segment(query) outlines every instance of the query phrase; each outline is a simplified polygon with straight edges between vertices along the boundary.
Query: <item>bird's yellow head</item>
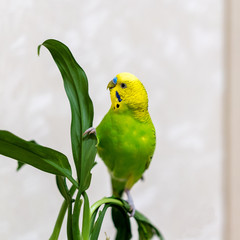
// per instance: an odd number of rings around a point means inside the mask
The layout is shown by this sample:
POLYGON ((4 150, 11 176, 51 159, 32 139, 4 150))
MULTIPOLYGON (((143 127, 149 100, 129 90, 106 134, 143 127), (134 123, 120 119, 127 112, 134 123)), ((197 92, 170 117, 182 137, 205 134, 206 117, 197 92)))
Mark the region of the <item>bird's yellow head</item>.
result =
POLYGON ((132 74, 124 72, 119 74, 111 81, 109 83, 107 87, 110 91, 111 100, 112 104, 111 108, 116 111, 122 112, 123 111, 127 109, 133 110, 135 112, 148 112, 148 98, 147 93, 143 85, 137 77, 132 74))

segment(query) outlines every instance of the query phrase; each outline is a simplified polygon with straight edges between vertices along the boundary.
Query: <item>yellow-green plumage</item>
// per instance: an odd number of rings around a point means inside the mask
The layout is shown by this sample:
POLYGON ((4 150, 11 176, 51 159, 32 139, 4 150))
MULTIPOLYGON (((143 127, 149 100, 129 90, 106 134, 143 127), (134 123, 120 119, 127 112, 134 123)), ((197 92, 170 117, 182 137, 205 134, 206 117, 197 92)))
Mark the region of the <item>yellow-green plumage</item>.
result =
POLYGON ((130 190, 135 183, 141 178, 144 172, 148 168, 154 152, 156 141, 155 134, 155 130, 148 111, 148 99, 146 91, 141 82, 133 75, 129 73, 121 73, 108 84, 108 88, 110 89, 110 93, 112 104, 110 109, 96 129, 96 132, 98 140, 98 153, 108 168, 111 175, 113 191, 113 195, 120 197, 124 190, 130 190))

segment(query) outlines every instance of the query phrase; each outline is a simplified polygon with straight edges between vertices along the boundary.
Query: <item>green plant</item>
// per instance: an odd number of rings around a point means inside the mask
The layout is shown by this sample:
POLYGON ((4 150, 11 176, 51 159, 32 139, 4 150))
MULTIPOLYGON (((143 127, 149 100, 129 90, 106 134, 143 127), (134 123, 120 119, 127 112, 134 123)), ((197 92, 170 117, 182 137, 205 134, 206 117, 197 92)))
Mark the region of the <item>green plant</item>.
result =
MULTIPOLYGON (((88 81, 85 73, 75 60, 69 49, 62 43, 56 40, 49 39, 38 47, 38 55, 42 46, 46 47, 50 52, 61 73, 63 80, 66 93, 70 103, 72 116, 71 129, 71 138, 73 158, 77 176, 76 181, 72 176, 72 171, 67 157, 63 154, 55 150, 40 145, 33 141, 27 141, 18 137, 8 131, 0 130, 0 154, 9 157, 18 161, 18 171, 24 164, 28 164, 45 172, 56 175, 56 180, 57 186, 64 200, 58 215, 50 240, 54 240, 58 239, 64 218, 67 211, 67 238, 70 240, 94 240, 98 239, 102 223, 106 212, 109 207, 114 208, 119 214, 119 218, 113 219, 116 224, 117 232, 116 239, 131 239, 131 224, 128 213, 131 208, 126 201, 112 197, 104 198, 96 202, 90 207, 88 196, 86 192, 90 185, 91 179, 91 170, 96 163, 95 158, 97 151, 96 145, 97 141, 96 136, 92 134, 83 137, 83 131, 92 126, 93 116, 93 105, 88 93, 88 81), (83 207, 83 211, 80 228, 80 213, 83 207), (70 189, 67 186, 67 179, 72 185, 70 189)), ((138 226, 139 239, 151 239, 154 234, 161 239, 164 239, 156 227, 152 225, 150 221, 139 212, 137 210, 134 216, 138 226)))

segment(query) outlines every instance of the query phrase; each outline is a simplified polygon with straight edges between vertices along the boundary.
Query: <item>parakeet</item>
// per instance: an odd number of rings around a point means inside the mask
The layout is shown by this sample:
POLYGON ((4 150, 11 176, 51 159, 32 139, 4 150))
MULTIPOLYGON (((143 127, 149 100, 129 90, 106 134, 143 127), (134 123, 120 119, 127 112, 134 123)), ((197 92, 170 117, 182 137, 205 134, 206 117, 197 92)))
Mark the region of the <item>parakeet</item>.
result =
POLYGON ((110 90, 111 106, 109 110, 95 130, 94 128, 88 129, 85 134, 95 133, 98 140, 97 150, 99 155, 102 159, 107 167, 111 176, 113 195, 120 198, 125 190, 128 197, 128 201, 132 209, 132 215, 134 214, 135 208, 129 191, 138 180, 142 177, 144 172, 148 167, 151 161, 155 148, 156 142, 155 129, 148 111, 148 98, 147 93, 143 85, 137 77, 132 74, 124 72, 117 75, 106 87, 110 90))

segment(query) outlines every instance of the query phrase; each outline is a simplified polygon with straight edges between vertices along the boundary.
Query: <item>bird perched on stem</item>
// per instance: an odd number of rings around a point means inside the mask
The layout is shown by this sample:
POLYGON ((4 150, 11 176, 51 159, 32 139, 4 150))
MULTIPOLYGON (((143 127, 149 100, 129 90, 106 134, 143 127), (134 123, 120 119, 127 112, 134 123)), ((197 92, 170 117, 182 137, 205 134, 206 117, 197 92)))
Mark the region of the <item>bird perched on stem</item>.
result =
POLYGON ((113 195, 120 198, 125 190, 128 197, 128 202, 132 209, 131 216, 133 216, 135 212, 134 204, 129 191, 138 180, 142 178, 144 171, 149 167, 155 148, 156 140, 155 133, 155 129, 148 111, 148 98, 147 93, 143 85, 137 77, 129 73, 120 73, 111 81, 109 83, 107 87, 110 91, 111 103, 112 103, 110 109, 96 129, 92 128, 88 129, 84 134, 90 134, 95 133, 98 140, 98 145, 97 147, 98 153, 106 165, 111 176, 113 195))

